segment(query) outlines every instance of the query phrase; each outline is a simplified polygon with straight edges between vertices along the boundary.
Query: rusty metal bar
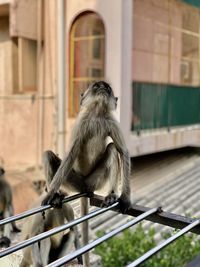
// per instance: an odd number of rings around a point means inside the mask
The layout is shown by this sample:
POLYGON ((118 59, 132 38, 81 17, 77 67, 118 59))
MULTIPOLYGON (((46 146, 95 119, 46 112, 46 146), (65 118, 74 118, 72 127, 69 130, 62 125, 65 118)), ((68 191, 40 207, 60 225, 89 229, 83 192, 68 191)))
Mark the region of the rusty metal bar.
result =
MULTIPOLYGON (((179 215, 173 213, 167 212, 161 210, 161 212, 150 215, 147 219, 148 220, 152 222, 161 224, 167 226, 177 229, 182 229, 197 220, 189 218, 179 215)), ((125 214, 136 217, 151 209, 151 208, 146 207, 138 205, 132 205, 131 207, 125 214)), ((102 202, 104 198, 98 195, 94 195, 94 196, 90 198, 90 205, 97 206, 97 207, 101 206, 102 202)), ((196 226, 189 231, 191 232, 200 235, 200 225, 196 226)), ((113 210, 118 211, 118 208, 113 210)))
POLYGON ((103 242, 116 235, 126 229, 140 222, 145 219, 149 216, 153 214, 158 212, 158 208, 154 208, 149 210, 123 225, 112 231, 97 239, 77 250, 59 259, 48 265, 46 266, 49 267, 57 267, 62 266, 66 263, 87 252, 103 242))
POLYGON ((118 207, 118 202, 117 202, 112 205, 106 208, 103 208, 97 209, 94 211, 86 215, 68 223, 57 227, 45 232, 26 240, 19 243, 13 246, 7 248, 2 251, 0 251, 0 258, 8 255, 14 252, 24 248, 35 243, 48 237, 53 235, 70 228, 85 221, 86 220, 88 220, 116 207, 117 205, 118 207))
MULTIPOLYGON (((10 223, 14 221, 22 219, 35 214, 46 210, 52 208, 52 206, 50 205, 44 205, 46 206, 42 206, 35 208, 32 209, 22 213, 9 217, 2 220, 0 220, 0 226, 10 223)), ((65 203, 76 199, 82 197, 86 197, 87 195, 87 193, 80 193, 72 196, 66 197, 62 200, 62 203, 65 203)))
POLYGON ((195 221, 178 232, 174 235, 169 238, 162 243, 150 250, 130 264, 126 266, 129 267, 134 267, 138 266, 143 263, 151 257, 157 253, 162 249, 164 248, 179 238, 183 235, 190 231, 195 227, 200 224, 200 220, 197 220, 195 221))

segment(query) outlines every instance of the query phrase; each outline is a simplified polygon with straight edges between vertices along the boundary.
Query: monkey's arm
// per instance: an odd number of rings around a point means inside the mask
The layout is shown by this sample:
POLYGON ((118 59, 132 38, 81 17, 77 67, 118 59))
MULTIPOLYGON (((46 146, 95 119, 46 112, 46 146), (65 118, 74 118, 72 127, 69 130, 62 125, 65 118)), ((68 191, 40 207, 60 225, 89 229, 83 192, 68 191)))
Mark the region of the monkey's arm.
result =
POLYGON ((121 160, 122 164, 122 190, 121 194, 120 199, 124 205, 129 206, 130 204, 130 158, 129 153, 124 140, 121 130, 117 122, 113 120, 110 126, 111 132, 110 130, 110 135, 120 155, 121 160))
POLYGON ((65 179, 67 182, 69 174, 73 166, 75 160, 79 152, 81 143, 81 140, 77 138, 74 142, 68 154, 63 160, 57 171, 54 176, 52 181, 49 187, 49 191, 44 199, 43 198, 42 205, 51 204, 54 197, 56 193, 65 179))
MULTIPOLYGON (((9 197, 7 201, 8 202, 7 205, 8 212, 9 216, 13 216, 14 214, 13 204, 12 193, 11 187, 9 185, 8 189, 9 191, 8 193, 9 197)), ((14 221, 11 223, 12 227, 12 231, 18 233, 16 232, 21 232, 21 230, 16 226, 16 222, 14 221)))

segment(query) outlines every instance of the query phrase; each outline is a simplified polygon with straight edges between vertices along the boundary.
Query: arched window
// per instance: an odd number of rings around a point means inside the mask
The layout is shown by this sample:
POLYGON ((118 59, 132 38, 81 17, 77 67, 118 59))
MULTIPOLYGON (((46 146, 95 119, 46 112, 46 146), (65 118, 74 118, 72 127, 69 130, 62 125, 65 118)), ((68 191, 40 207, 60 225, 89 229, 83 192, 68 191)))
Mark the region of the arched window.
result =
POLYGON ((72 117, 76 116, 79 110, 80 95, 87 87, 89 83, 96 80, 100 80, 104 79, 104 69, 105 47, 105 32, 104 25, 100 17, 95 13, 89 12, 91 13, 85 13, 77 18, 73 24, 70 35, 70 73, 69 96, 69 116, 72 117))

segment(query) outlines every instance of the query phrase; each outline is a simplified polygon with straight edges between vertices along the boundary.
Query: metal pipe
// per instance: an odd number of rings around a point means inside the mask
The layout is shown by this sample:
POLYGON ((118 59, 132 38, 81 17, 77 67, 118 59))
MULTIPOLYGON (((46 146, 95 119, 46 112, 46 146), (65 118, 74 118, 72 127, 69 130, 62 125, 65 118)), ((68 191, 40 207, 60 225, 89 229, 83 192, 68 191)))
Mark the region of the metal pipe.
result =
MULTIPOLYGON (((14 221, 22 219, 35 214, 46 210, 52 208, 52 206, 50 205, 44 205, 46 206, 42 206, 35 208, 32 209, 22 213, 9 217, 2 220, 0 220, 0 226, 10 223, 14 221)), ((65 203, 74 200, 78 198, 87 196, 87 193, 80 193, 72 196, 66 197, 62 200, 62 203, 65 203)))
MULTIPOLYGON (((88 244, 89 242, 89 220, 85 221, 81 224, 82 245, 84 246, 88 244)), ((81 212, 81 216, 83 216, 87 214, 89 210, 89 202, 88 198, 83 198, 81 199, 80 200, 81 212)), ((89 252, 83 255, 83 267, 88 267, 89 265, 90 260, 89 257, 89 252)))
POLYGON ((66 97, 65 90, 66 92, 65 81, 65 67, 66 63, 65 50, 65 9, 64 0, 60 0, 58 1, 57 2, 57 19, 58 29, 57 27, 58 35, 58 87, 58 153, 61 159, 62 158, 63 158, 65 154, 65 120, 66 122, 65 115, 65 107, 66 97))
MULTIPOLYGON (((149 216, 147 220, 151 221, 152 222, 157 223, 171 227, 177 229, 182 229, 197 220, 195 219, 194 219, 179 215, 174 213, 166 212, 161 210, 159 213, 151 214, 153 215, 149 216)), ((132 205, 127 211, 125 214, 135 217, 151 209, 148 207, 137 205, 132 205)), ((101 196, 94 194, 90 199, 90 205, 94 206, 99 207, 102 205, 104 198, 101 196)), ((191 232, 200 235, 200 225, 195 226, 197 227, 191 229, 191 232)))
POLYGON ((157 253, 162 249, 166 247, 166 246, 170 244, 180 237, 188 232, 193 228, 199 224, 200 224, 200 220, 197 220, 195 221, 186 227, 181 230, 177 233, 162 243, 154 248, 150 250, 139 258, 130 264, 126 266, 128 267, 134 267, 138 266, 157 253))
POLYGON ((103 213, 114 208, 115 207, 120 203, 117 202, 112 205, 106 208, 100 208, 88 214, 73 221, 58 227, 57 227, 45 232, 26 240, 19 243, 13 246, 7 248, 0 252, 0 258, 8 255, 14 252, 24 248, 48 237, 58 233, 74 226, 83 222, 84 221, 94 217, 103 213))
POLYGON ((87 252, 103 242, 114 236, 124 230, 136 224, 144 219, 150 215, 157 212, 159 210, 156 208, 154 208, 144 213, 132 220, 114 230, 104 236, 97 239, 83 247, 73 252, 68 255, 61 258, 46 266, 49 267, 57 267, 61 266, 70 261, 74 259, 78 256, 83 254, 86 252, 87 252))

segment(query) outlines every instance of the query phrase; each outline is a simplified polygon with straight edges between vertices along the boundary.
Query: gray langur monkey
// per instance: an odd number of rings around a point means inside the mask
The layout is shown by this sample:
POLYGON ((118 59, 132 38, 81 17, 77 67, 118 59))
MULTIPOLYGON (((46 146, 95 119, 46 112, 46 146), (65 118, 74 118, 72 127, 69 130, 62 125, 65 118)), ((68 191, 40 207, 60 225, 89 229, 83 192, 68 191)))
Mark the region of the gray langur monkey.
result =
MULTIPOLYGON (((5 176, 5 171, 1 166, 0 168, 0 220, 4 219, 8 217, 13 216, 14 213, 13 209, 12 196, 12 192, 10 184, 6 181, 5 176)), ((13 220, 13 222, 9 224, 6 224, 0 227, 1 236, 0 241, 0 247, 7 247, 9 246, 11 242, 10 237, 11 239, 11 232, 20 232, 20 231, 13 220)))
MULTIPOLYGON (((23 258, 20 267, 28 267, 32 265, 35 267, 40 267, 45 266, 50 263, 60 258, 69 253, 72 248, 73 243, 76 249, 80 248, 79 234, 78 231, 77 226, 73 226, 73 227, 64 231, 49 237, 23 249, 23 258)), ((49 230, 73 220, 74 220, 74 213, 72 207, 68 203, 64 203, 60 209, 50 209, 45 211, 45 217, 40 212, 32 217, 26 218, 22 229, 22 239, 25 240, 30 238, 41 233, 49 230)), ((48 162, 44 162, 44 166, 46 181, 46 188, 48 189, 50 183, 55 173, 55 166, 53 165, 49 166, 48 162)), ((34 207, 39 206, 41 202, 44 197, 44 193, 37 201, 34 205, 34 207)), ((82 264, 82 255, 77 258, 79 264, 82 264)), ((59 159, 56 163, 59 164, 59 159)))
MULTIPOLYGON (((108 194, 105 198, 104 206, 107 206, 118 200, 120 209, 124 212, 130 205, 130 158, 119 124, 115 119, 112 113, 116 109, 118 98, 114 96, 113 91, 109 84, 103 81, 92 83, 85 92, 81 96, 80 111, 76 120, 75 125, 72 131, 71 144, 69 152, 60 164, 50 185, 47 195, 43 200, 42 205, 56 203, 57 192, 61 185, 65 188, 67 192, 71 191, 92 193, 100 189, 108 182, 110 187, 108 194), (120 197, 117 199, 117 187, 120 173, 122 180, 122 191, 120 197), (108 145, 106 141, 109 136, 113 140, 108 145)), ((46 151, 44 155, 47 161, 52 162, 60 160, 53 152, 46 151)))

